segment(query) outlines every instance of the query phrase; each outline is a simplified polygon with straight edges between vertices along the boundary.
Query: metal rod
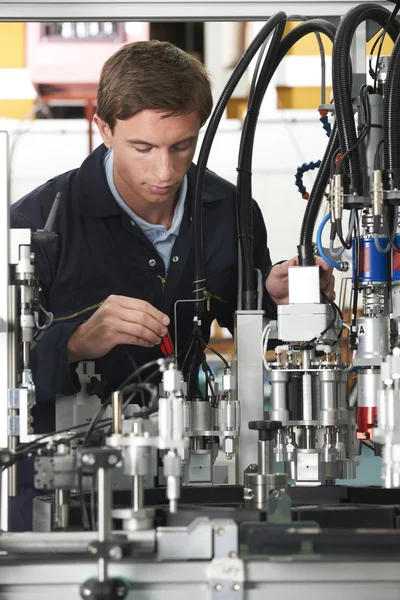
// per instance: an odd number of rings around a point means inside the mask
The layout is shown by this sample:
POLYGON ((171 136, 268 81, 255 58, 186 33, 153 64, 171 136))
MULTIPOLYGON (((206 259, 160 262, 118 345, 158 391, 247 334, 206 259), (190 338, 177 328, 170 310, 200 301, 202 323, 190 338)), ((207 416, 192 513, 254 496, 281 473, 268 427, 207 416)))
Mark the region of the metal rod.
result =
POLYGON ((56 528, 64 530, 68 528, 69 522, 69 503, 70 495, 68 490, 56 489, 55 494, 55 524, 56 528))
MULTIPOLYGON (((18 290, 17 286, 9 286, 8 319, 9 332, 8 337, 8 380, 10 389, 16 389, 18 385, 18 351, 19 347, 18 330, 18 319, 17 308, 18 290)), ((19 492, 18 485, 18 465, 14 463, 8 470, 8 496, 17 496, 19 492)), ((8 435, 8 447, 10 451, 15 451, 17 447, 17 436, 8 435)), ((18 416, 19 410, 10 408, 8 411, 8 418, 18 416)))
POLYGON ((132 507, 135 512, 143 508, 144 504, 144 480, 143 476, 136 475, 133 476, 132 495, 132 507))
POLYGON ((118 435, 122 434, 122 417, 123 399, 123 395, 121 391, 116 391, 112 393, 112 406, 113 424, 113 428, 114 434, 118 435))
POLYGON ((273 452, 274 442, 273 440, 258 440, 258 458, 259 474, 268 474, 273 473, 273 462, 274 456, 273 452))
MULTIPOLYGON (((111 517, 112 503, 111 471, 103 468, 99 468, 97 477, 98 491, 98 542, 105 542, 111 534, 112 528, 112 521, 111 517)), ((98 565, 98 578, 101 582, 107 580, 107 561, 103 558, 99 558, 98 565)))

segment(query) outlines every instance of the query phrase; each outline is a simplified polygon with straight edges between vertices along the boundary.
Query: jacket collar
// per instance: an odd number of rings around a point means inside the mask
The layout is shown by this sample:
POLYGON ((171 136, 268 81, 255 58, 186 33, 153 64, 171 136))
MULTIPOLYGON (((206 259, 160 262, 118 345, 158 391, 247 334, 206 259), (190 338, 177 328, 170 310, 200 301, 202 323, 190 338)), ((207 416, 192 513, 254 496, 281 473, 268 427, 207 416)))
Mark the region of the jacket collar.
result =
MULTIPOLYGON (((84 161, 78 171, 77 178, 78 189, 80 190, 79 204, 78 209, 83 216, 91 218, 100 218, 121 215, 122 210, 115 200, 109 188, 106 178, 103 162, 107 149, 102 143, 84 161)), ((212 180, 216 176, 207 171, 205 179, 203 194, 203 204, 217 201, 226 198, 226 194, 223 188, 216 182, 212 180)), ((187 174, 188 178, 188 191, 186 200, 191 206, 194 191, 197 169, 197 167, 193 162, 187 174)))

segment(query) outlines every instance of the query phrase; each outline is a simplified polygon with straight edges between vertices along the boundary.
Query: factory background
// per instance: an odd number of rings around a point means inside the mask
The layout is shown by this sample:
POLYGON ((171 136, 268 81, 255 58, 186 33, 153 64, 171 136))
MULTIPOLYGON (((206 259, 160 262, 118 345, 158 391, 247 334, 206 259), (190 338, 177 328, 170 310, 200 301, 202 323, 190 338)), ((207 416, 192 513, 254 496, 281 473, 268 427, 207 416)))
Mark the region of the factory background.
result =
MULTIPOLYGON (((214 98, 218 98, 239 58, 250 41, 262 27, 262 23, 98 23, 0 23, 0 128, 10 132, 11 203, 56 174, 78 167, 92 149, 102 142, 91 121, 95 110, 96 85, 103 62, 124 43, 148 39, 169 40, 203 60, 212 77, 214 98)), ((321 61, 315 35, 309 35, 296 45, 283 60, 266 95, 260 114, 254 150, 253 167, 253 196, 260 205, 268 230, 269 245, 273 262, 295 255, 301 222, 306 204, 295 185, 295 174, 298 166, 322 158, 327 141, 318 110, 321 99, 321 61)), ((236 182, 236 170, 242 120, 245 113, 252 72, 251 68, 239 84, 222 121, 210 155, 209 168, 232 182, 236 182)), ((357 485, 379 482, 380 461, 371 455, 358 472, 357 485)), ((229 356, 233 351, 232 342, 216 326, 213 343, 219 343, 221 352, 229 356)), ((325 37, 327 100, 331 92, 331 45, 325 37)), ((304 184, 310 192, 313 182, 313 173, 304 175, 304 184)), ((387 38, 382 54, 390 54, 393 44, 387 38)), ((367 45, 367 54, 373 43, 374 37, 367 45)), ((289 23, 286 30, 294 27, 296 23, 289 23)))

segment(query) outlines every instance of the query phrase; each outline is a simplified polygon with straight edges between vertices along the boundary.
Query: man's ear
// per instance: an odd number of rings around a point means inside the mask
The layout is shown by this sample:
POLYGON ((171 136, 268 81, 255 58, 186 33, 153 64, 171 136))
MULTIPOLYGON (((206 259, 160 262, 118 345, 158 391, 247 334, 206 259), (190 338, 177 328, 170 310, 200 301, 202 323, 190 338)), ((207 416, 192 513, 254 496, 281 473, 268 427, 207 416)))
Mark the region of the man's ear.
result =
POLYGON ((99 130, 101 136, 104 143, 107 148, 112 148, 112 139, 113 137, 112 132, 108 124, 104 121, 96 114, 95 114, 93 119, 99 130))

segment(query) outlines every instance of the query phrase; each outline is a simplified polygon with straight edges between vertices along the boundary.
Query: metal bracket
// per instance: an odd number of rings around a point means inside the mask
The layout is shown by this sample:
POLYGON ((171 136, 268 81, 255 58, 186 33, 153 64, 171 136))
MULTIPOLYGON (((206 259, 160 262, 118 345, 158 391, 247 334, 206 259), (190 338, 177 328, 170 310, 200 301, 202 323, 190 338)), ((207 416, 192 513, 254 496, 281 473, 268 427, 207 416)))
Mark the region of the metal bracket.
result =
POLYGON ((244 562, 238 558, 227 558, 216 558, 212 560, 208 568, 207 573, 209 583, 210 595, 210 600, 244 600, 244 562))
POLYGON ((157 558, 160 560, 177 560, 181 559, 190 560, 210 560, 213 555, 213 531, 212 524, 208 518, 200 517, 192 522, 188 527, 161 527, 157 528, 157 558))
POLYGON ((211 600, 244 600, 244 562, 238 558, 239 554, 239 547, 238 526, 233 520, 227 519, 214 519, 212 522, 214 534, 214 557, 209 566, 207 573, 209 583, 210 595, 211 600))

